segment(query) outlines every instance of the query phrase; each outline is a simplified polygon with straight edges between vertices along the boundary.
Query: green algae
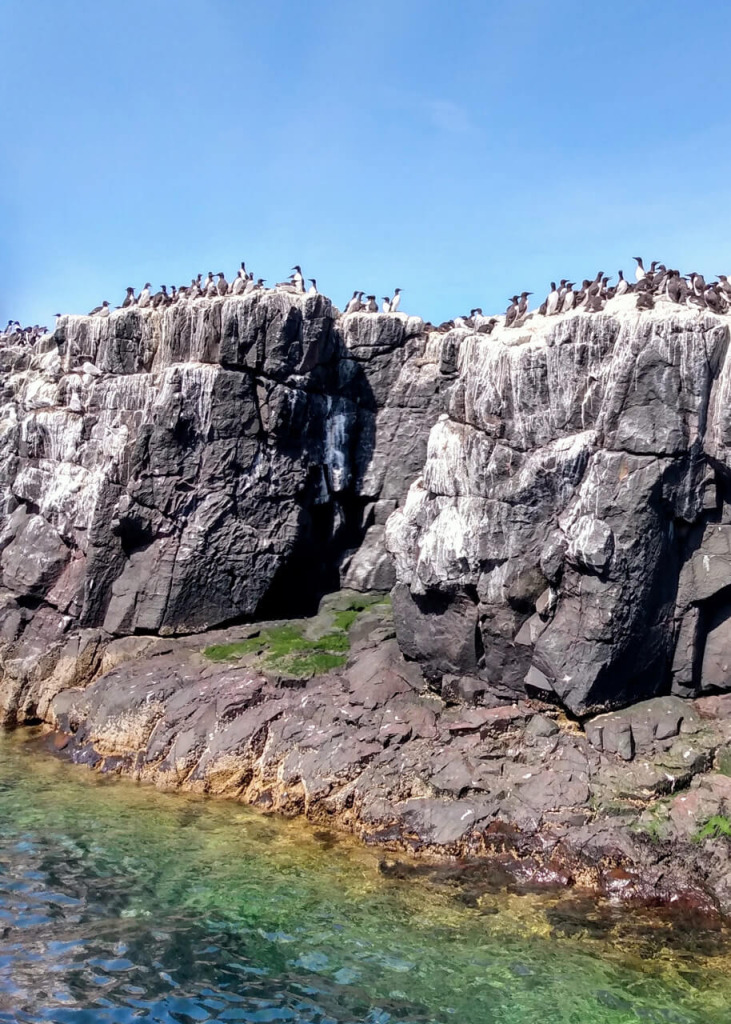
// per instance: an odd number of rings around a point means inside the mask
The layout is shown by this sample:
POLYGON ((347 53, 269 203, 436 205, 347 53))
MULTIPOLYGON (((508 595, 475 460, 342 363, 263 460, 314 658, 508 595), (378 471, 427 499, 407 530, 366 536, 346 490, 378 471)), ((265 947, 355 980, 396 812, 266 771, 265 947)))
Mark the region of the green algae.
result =
POLYGON ((342 667, 346 664, 350 645, 348 631, 362 613, 371 610, 388 614, 390 610, 390 598, 383 595, 359 595, 346 591, 329 595, 323 601, 317 616, 307 619, 263 626, 253 635, 227 643, 208 646, 202 653, 210 660, 216 662, 236 661, 245 658, 254 659, 259 667, 297 678, 306 678, 342 667))
POLYGON ((247 655, 257 655, 261 658, 263 666, 297 676, 307 677, 341 667, 346 663, 349 643, 346 632, 333 632, 314 640, 306 638, 297 626, 289 624, 262 629, 257 635, 227 644, 209 646, 204 651, 205 656, 216 662, 236 660, 247 655))
POLYGON ((334 614, 334 623, 340 629, 347 631, 357 619, 362 612, 370 608, 390 608, 391 603, 390 598, 379 595, 363 595, 362 597, 351 600, 346 607, 336 610, 334 614))
POLYGON ((706 839, 712 839, 731 838, 731 820, 726 816, 718 814, 711 817, 704 823, 692 837, 694 841, 701 842, 706 839))

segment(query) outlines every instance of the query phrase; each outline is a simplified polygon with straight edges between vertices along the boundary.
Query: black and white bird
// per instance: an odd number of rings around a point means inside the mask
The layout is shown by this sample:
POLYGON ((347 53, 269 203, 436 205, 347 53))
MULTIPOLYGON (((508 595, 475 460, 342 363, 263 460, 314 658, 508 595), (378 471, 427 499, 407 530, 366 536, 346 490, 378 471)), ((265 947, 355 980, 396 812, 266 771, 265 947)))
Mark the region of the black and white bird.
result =
POLYGON ((563 297, 561 308, 561 313, 567 313, 574 309, 576 304, 576 294, 573 289, 574 287, 574 282, 567 282, 566 286, 566 290, 563 297))
POLYGON ((91 316, 96 316, 105 317, 109 316, 110 311, 109 308, 109 302, 106 300, 104 300, 101 305, 94 308, 88 315, 91 316))
POLYGON ((401 294, 401 288, 396 288, 390 303, 390 312, 395 313, 398 309, 400 304, 401 294))
POLYGON ((346 315, 360 311, 363 307, 361 300, 364 292, 355 290, 352 297, 348 302, 344 312, 346 315))
POLYGON ((512 326, 518 317, 519 311, 519 297, 515 294, 511 299, 511 303, 506 310, 505 319, 505 326, 508 327, 512 326))
POLYGON ((167 295, 167 289, 165 285, 161 285, 160 290, 152 296, 151 304, 153 308, 164 307, 167 303, 168 296, 167 295))
POLYGON ((300 293, 304 293, 305 289, 304 284, 304 278, 300 266, 294 266, 292 269, 294 272, 291 277, 296 292, 300 293))
POLYGON ((151 304, 151 285, 148 281, 144 286, 143 290, 141 291, 137 301, 137 305, 142 308, 147 307, 151 304))

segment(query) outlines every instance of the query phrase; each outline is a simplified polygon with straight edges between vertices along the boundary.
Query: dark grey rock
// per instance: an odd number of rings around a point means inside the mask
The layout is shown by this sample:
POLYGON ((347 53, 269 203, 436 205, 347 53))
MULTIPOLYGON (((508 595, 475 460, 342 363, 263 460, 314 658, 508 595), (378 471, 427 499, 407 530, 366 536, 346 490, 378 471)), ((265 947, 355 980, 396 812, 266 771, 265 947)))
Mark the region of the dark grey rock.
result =
MULTIPOLYGON (((394 556, 401 604, 406 608, 405 587, 417 603, 426 593, 435 611, 422 607, 418 638, 427 640, 430 616, 436 624, 422 663, 435 667, 453 657, 437 624, 446 614, 443 604, 464 607, 464 594, 475 594, 480 635, 476 671, 494 693, 549 692, 575 715, 583 716, 673 691, 688 696, 731 686, 725 651, 731 618, 730 489, 725 482, 731 446, 731 420, 724 397, 729 373, 727 320, 698 311, 631 311, 618 300, 597 316, 574 315, 549 321, 537 315, 521 333, 497 326, 487 341, 470 335, 460 339, 459 367, 447 411, 433 426, 421 475, 387 524, 387 543, 394 556)), ((399 641, 410 654, 416 650, 411 612, 396 619, 399 641)))

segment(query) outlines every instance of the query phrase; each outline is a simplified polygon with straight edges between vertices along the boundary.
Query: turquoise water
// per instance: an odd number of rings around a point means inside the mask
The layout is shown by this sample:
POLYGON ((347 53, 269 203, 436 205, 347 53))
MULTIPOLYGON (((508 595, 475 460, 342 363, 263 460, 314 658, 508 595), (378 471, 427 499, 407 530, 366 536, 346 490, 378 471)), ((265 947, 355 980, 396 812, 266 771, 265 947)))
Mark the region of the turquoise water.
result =
POLYGON ((731 1020, 731 946, 724 930, 691 930, 669 915, 631 912, 576 896, 523 895, 425 878, 398 879, 379 871, 379 854, 304 824, 269 818, 235 804, 167 795, 57 761, 20 733, 0 736, 0 1021, 108 1022, 326 1022, 498 1024, 728 1024, 731 1020))

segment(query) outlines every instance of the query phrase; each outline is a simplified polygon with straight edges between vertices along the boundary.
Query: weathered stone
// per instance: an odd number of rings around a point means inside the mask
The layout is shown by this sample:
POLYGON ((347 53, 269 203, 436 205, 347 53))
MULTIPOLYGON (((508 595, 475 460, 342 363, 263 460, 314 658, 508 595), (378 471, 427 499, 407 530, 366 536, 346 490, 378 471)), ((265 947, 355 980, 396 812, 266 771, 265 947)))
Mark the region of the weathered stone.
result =
MULTIPOLYGON (((706 497, 722 478, 708 463, 730 465, 731 431, 725 398, 730 367, 726 318, 663 306, 645 314, 618 298, 600 316, 530 317, 521 333, 498 326, 487 341, 475 334, 460 338, 459 366, 449 410, 432 428, 422 475, 387 524, 387 542, 394 556, 398 583, 415 598, 427 594, 437 616, 424 608, 421 633, 426 636, 428 619, 444 616, 443 603, 462 602, 464 593, 476 593, 481 636, 476 671, 496 691, 549 690, 574 713, 582 716, 670 691, 695 695, 705 686, 730 686, 716 652, 731 606, 724 604, 730 560, 728 522, 704 523, 704 516, 717 517, 717 504, 706 497), (551 586, 536 593, 525 582, 543 577, 551 586), (703 669, 703 651, 709 630, 708 655, 703 669), (511 613, 523 616, 507 629, 511 613)), ((400 643, 413 650, 413 630, 405 616, 396 621, 400 643)), ((428 665, 440 664, 439 641, 435 636, 423 661, 428 665)), ((717 493, 725 508, 731 495, 720 486, 717 493)))

